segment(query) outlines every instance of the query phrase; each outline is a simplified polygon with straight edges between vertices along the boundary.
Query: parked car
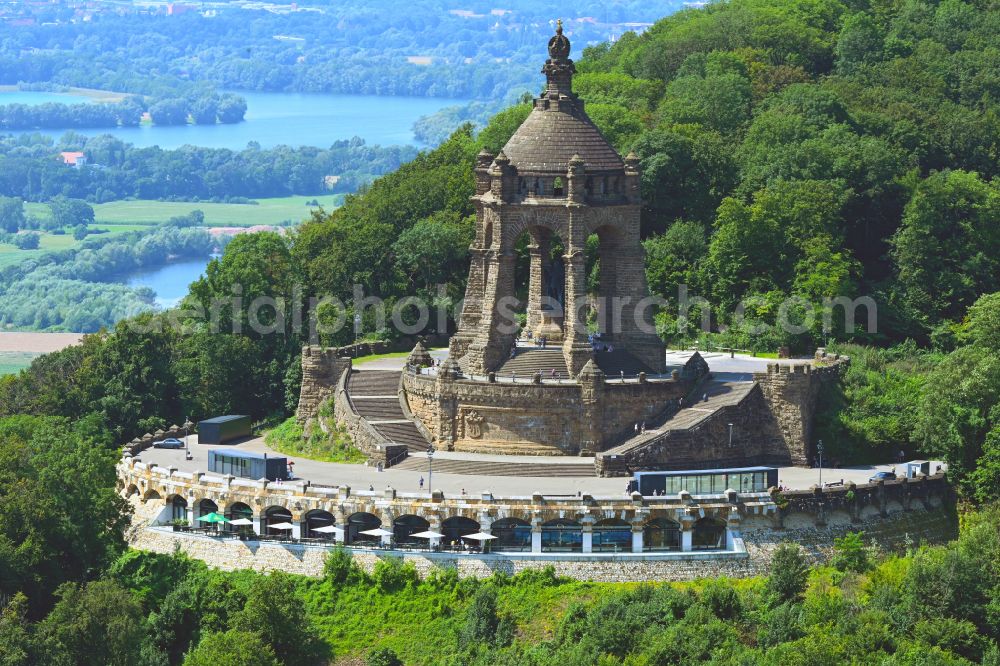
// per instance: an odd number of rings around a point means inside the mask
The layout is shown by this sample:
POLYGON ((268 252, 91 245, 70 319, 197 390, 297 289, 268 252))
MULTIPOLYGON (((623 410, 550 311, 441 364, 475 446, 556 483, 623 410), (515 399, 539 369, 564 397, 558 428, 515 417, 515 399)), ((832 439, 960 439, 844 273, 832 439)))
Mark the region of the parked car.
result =
POLYGON ((869 482, 886 481, 895 480, 897 477, 895 471, 879 471, 869 478, 869 482))
POLYGON ((180 439, 174 438, 168 438, 160 441, 154 441, 152 446, 155 448, 176 449, 184 448, 184 443, 180 439))

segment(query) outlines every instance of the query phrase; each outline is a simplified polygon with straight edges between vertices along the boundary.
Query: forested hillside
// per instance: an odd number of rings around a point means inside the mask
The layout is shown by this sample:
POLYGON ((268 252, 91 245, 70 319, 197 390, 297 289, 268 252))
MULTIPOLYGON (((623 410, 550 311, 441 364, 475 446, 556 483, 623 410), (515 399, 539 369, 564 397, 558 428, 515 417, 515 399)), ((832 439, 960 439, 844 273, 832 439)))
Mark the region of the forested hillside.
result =
MULTIPOLYGON (((321 659, 366 657, 367 663, 544 664, 996 664, 1000 546, 995 508, 967 514, 962 539, 949 546, 884 557, 864 549, 856 536, 841 541, 832 567, 808 571, 799 556, 784 550, 768 580, 627 588, 568 583, 540 575, 476 583, 441 574, 419 582, 412 571, 388 560, 366 577, 334 555, 323 580, 211 572, 179 558, 126 554, 112 467, 122 440, 185 418, 233 412, 280 420, 294 409, 304 328, 293 328, 295 305, 324 320, 353 317, 353 284, 392 303, 409 294, 462 296, 471 230, 472 163, 479 149, 499 150, 529 110, 524 104, 501 112, 478 136, 467 127, 289 236, 267 233, 238 236, 192 288, 183 310, 139 317, 33 363, 29 371, 0 379, 0 658, 2 664, 313 664, 321 659), (275 313, 283 333, 262 333, 246 326, 255 296, 282 297, 290 307, 275 313), (243 298, 220 312, 219 332, 191 313, 238 291, 243 298), (309 311, 306 297, 339 296, 348 311, 309 311)), ((708 334, 680 325, 674 304, 659 313, 661 334, 675 345, 693 340, 769 350, 785 343, 800 352, 829 341, 854 358, 843 383, 824 396, 818 434, 841 463, 887 459, 898 449, 947 460, 964 507, 995 502, 1000 491, 1000 189, 997 185, 1000 81, 1000 11, 989 2, 736 0, 669 16, 644 34, 588 50, 579 60, 576 86, 605 135, 621 150, 635 149, 642 159, 648 277, 653 292, 673 300, 681 283, 715 307, 708 334), (801 316, 827 296, 871 294, 878 304, 878 331, 821 331, 816 323, 797 336, 771 327, 786 296, 802 296, 801 316), (747 300, 747 321, 732 327, 732 307, 747 300)), ((356 333, 348 329, 319 338, 328 345, 350 342, 356 333)), ((364 335, 389 337, 365 314, 364 335)))
MULTIPOLYGON (((959 479, 970 478, 969 495, 995 496, 1000 471, 998 399, 997 298, 984 297, 973 321, 967 313, 976 300, 1000 289, 1000 189, 996 184, 1000 82, 1000 13, 987 5, 954 1, 884 5, 741 0, 668 16, 644 34, 584 51, 574 83, 596 123, 622 152, 633 149, 642 157, 647 273, 652 291, 671 302, 658 316, 662 336, 672 344, 700 341, 770 351, 784 344, 801 353, 830 342, 899 345, 887 363, 862 353, 840 394, 829 396, 820 426, 838 461, 883 459, 899 450, 948 457, 959 479), (821 330, 824 297, 871 295, 878 305, 877 331, 821 330), (706 334, 678 317, 675 301, 680 284, 713 304, 712 330, 706 334), (792 317, 814 314, 812 325, 797 335, 772 325, 787 296, 803 297, 792 317), (970 372, 986 386, 942 399, 939 387, 970 372), (734 306, 745 302, 745 320, 733 326, 734 306)), ((481 148, 497 152, 530 110, 523 103, 500 113, 476 136, 467 126, 435 148, 376 181, 332 213, 316 216, 290 237, 263 234, 237 239, 192 290, 188 303, 208 311, 214 298, 230 298, 237 283, 243 289, 243 311, 227 312, 228 321, 247 321, 246 304, 259 295, 286 298, 323 322, 353 319, 354 284, 392 304, 415 293, 451 309, 463 293, 472 225, 473 160, 481 148), (309 312, 308 296, 339 297, 347 307, 309 312)), ((189 415, 236 410, 278 419, 292 408, 298 385, 298 355, 307 327, 292 328, 294 307, 285 308, 286 335, 214 334, 192 320, 183 334, 166 324, 140 334, 121 326, 85 351, 71 350, 39 362, 40 369, 6 380, 0 399, 4 413, 100 409, 115 433, 129 437, 143 430, 137 419, 157 417, 174 423, 189 415), (103 360, 82 364, 103 376, 94 386, 122 385, 118 398, 90 396, 69 408, 61 391, 40 390, 38 383, 74 380, 42 369, 112 347, 125 365, 103 360), (121 369, 153 361, 158 382, 137 383, 121 369), (252 368, 249 381, 226 382, 235 368, 252 368), (139 341, 152 355, 145 361, 128 358, 139 341), (45 395, 60 396, 55 404, 41 402, 45 395)), ((326 345, 352 342, 356 332, 349 325, 319 338, 326 345)), ((393 330, 376 331, 373 311, 364 311, 363 336, 393 336, 393 330)))

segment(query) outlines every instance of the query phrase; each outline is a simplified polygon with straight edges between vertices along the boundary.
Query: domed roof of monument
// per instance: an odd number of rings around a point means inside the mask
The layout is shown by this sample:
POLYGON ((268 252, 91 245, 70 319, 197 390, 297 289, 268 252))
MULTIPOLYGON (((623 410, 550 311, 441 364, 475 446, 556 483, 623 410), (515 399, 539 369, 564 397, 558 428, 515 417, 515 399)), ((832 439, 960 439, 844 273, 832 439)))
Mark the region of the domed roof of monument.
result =
POLYGON ((586 115, 581 112, 577 115, 568 111, 543 109, 536 107, 503 148, 503 152, 520 172, 557 172, 565 175, 570 159, 577 154, 582 158, 588 171, 621 170, 625 167, 620 156, 586 115))
POLYGON ((575 67, 569 58, 570 42, 564 35, 561 20, 548 46, 549 57, 543 69, 548 81, 546 91, 536 102, 533 110, 503 148, 503 152, 520 172, 545 172, 565 174, 570 160, 576 154, 583 158, 587 171, 611 171, 624 169, 622 158, 603 136, 584 111, 582 102, 572 93, 571 82, 575 67))

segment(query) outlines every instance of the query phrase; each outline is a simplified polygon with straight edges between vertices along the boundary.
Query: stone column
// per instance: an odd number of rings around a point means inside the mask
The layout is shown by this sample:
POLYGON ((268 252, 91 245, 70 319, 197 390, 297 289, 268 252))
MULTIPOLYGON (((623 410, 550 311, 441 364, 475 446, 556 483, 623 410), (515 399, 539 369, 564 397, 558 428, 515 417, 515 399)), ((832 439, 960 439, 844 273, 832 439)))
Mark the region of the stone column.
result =
MULTIPOLYGON (((428 520, 429 524, 429 530, 440 533, 441 527, 441 520, 439 516, 430 516, 428 520)), ((441 544, 441 538, 439 537, 428 539, 430 548, 433 549, 439 548, 441 544)))
POLYGON ((541 540, 542 534, 542 530, 540 521, 533 520, 531 527, 531 553, 542 553, 542 548, 541 540))
POLYGON ((735 549, 734 539, 740 537, 741 523, 741 517, 736 507, 732 507, 727 520, 726 539, 726 550, 731 551, 735 549))
POLYGON ((528 246, 530 258, 530 269, 528 295, 526 330, 533 334, 540 325, 542 320, 541 314, 544 285, 544 270, 550 254, 550 238, 532 238, 532 243, 528 246))
POLYGON ((681 518, 681 550, 684 552, 689 552, 693 550, 693 528, 695 520, 692 516, 686 515, 681 518))
POLYGON ((478 335, 470 347, 466 362, 466 370, 476 374, 485 374, 496 369, 507 357, 516 335, 516 324, 504 314, 510 311, 510 301, 514 296, 514 279, 515 257, 512 249, 490 254, 489 271, 484 292, 482 314, 478 335), (501 302, 507 302, 504 308, 501 302))
POLYGON ((190 527, 197 527, 197 517, 195 513, 195 506, 196 506, 194 501, 189 501, 188 505, 186 508, 186 519, 190 527))
POLYGON ((253 526, 254 532, 258 535, 263 534, 264 519, 262 513, 256 513, 252 515, 253 526))
MULTIPOLYGON (((563 351, 568 370, 572 376, 578 375, 586 363, 592 359, 592 349, 587 338, 586 320, 587 306, 586 283, 586 271, 584 250, 585 238, 578 242, 570 241, 564 259, 566 274, 563 328, 564 332, 563 351)), ((573 219, 571 215, 571 239, 583 234, 582 230, 572 231, 573 219)), ((581 220, 577 225, 582 226, 581 220)))
POLYGON ((642 553, 644 546, 644 526, 642 522, 637 521, 632 523, 632 553, 642 553))
POLYGON ((602 432, 600 426, 603 422, 602 401, 605 384, 605 375, 591 358, 589 359, 578 374, 578 378, 581 394, 581 403, 583 414, 581 431, 583 435, 579 443, 579 455, 595 455, 602 447, 602 432))
POLYGON ((593 553, 593 527, 592 523, 584 523, 582 527, 582 553, 593 553))
POLYGON ((474 340, 481 321, 483 305, 483 297, 487 268, 487 259, 488 249, 474 245, 469 249, 470 255, 470 265, 469 276, 463 306, 456 333, 449 341, 449 354, 457 359, 463 357, 474 340))
POLYGON ((293 526, 291 533, 291 537, 294 539, 300 539, 308 535, 308 527, 307 522, 303 517, 297 518, 293 516, 291 522, 293 526))

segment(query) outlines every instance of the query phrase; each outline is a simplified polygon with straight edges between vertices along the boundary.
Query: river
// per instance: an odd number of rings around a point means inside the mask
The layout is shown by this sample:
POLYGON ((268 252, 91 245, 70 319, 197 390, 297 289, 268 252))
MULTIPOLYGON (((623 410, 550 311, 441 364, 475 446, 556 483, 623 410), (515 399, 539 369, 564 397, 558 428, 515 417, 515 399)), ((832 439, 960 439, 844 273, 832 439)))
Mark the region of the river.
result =
MULTIPOLYGON (((465 104, 467 100, 437 98, 287 93, 236 92, 246 99, 248 107, 245 121, 237 124, 159 126, 147 124, 138 127, 71 130, 84 135, 110 134, 139 147, 159 146, 164 149, 173 149, 185 144, 216 148, 243 149, 253 140, 266 149, 278 145, 329 147, 335 141, 359 136, 371 145, 420 145, 413 135, 412 126, 415 120, 449 106, 465 104)), ((0 105, 15 103, 38 105, 46 102, 79 103, 94 102, 91 98, 74 94, 20 91, 0 91, 0 105)), ((67 129, 11 131, 14 135, 38 131, 59 137, 67 129)))
POLYGON ((189 285, 203 275, 210 258, 204 257, 197 259, 187 259, 173 262, 153 268, 144 269, 127 275, 123 280, 129 287, 147 287, 156 292, 156 305, 161 308, 168 308, 176 306, 183 297, 187 295, 189 285))

